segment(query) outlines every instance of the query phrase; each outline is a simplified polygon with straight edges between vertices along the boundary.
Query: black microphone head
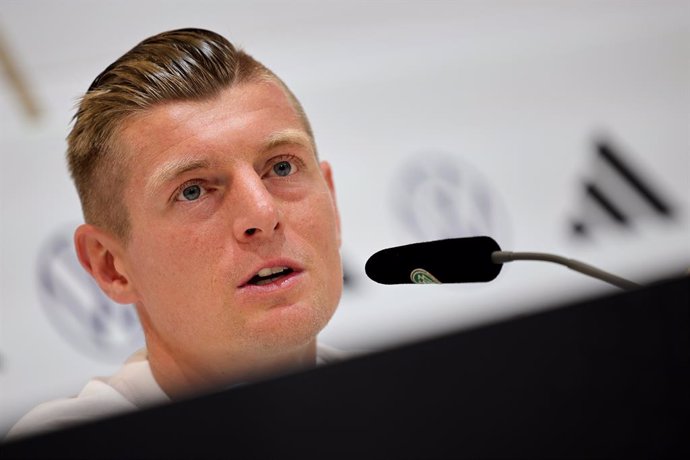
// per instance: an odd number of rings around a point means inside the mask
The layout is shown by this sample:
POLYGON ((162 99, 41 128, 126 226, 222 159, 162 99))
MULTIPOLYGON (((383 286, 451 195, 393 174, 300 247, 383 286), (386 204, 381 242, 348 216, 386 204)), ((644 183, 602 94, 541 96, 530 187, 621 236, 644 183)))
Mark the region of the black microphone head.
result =
POLYGON ((478 237, 447 239, 413 244, 381 250, 370 257, 365 266, 365 270, 368 277, 381 284, 407 284, 483 282, 494 280, 501 270, 502 264, 492 263, 491 253, 502 250, 491 237, 482 236, 478 237))

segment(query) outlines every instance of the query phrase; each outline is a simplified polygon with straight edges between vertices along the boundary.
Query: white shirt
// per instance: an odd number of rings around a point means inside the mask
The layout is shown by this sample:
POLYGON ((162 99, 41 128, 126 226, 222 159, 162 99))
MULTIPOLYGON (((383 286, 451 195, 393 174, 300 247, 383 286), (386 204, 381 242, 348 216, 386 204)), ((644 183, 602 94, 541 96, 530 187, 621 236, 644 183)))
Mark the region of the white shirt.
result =
MULTIPOLYGON (((110 377, 97 377, 89 381, 76 397, 58 399, 41 404, 22 417, 7 434, 6 439, 22 437, 58 429, 114 415, 169 402, 170 398, 165 393, 155 379, 148 361, 146 349, 141 349, 131 356, 124 364, 117 373, 110 377)), ((343 352, 321 344, 317 344, 317 365, 329 364, 346 358, 343 352)))

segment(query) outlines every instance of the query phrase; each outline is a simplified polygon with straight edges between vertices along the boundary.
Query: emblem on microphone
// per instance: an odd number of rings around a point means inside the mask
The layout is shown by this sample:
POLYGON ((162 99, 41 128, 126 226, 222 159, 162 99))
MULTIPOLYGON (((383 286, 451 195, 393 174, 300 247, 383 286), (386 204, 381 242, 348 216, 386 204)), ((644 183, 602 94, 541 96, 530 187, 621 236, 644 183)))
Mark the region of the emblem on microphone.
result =
POLYGON ((443 284, 439 280, 426 270, 420 268, 416 268, 410 273, 410 277, 411 281, 415 284, 443 284))

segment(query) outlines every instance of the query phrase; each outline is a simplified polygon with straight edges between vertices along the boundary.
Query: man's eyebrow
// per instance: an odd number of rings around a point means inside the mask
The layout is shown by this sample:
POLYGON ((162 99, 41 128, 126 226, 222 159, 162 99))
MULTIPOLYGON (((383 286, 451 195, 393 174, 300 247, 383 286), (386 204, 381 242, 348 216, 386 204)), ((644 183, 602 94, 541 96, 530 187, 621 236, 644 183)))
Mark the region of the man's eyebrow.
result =
POLYGON ((175 178, 187 172, 210 167, 210 162, 204 159, 186 158, 181 158, 165 163, 154 171, 147 182, 146 189, 148 193, 153 193, 165 184, 175 178))
MULTIPOLYGON (((208 160, 192 158, 181 158, 165 163, 152 173, 147 183, 146 187, 147 193, 153 193, 165 184, 175 178, 187 172, 199 169, 210 168, 211 164, 208 160)), ((262 151, 268 151, 274 148, 284 145, 300 145, 314 152, 314 147, 312 139, 305 131, 297 129, 286 129, 271 134, 267 138, 262 147, 262 151)))
POLYGON ((267 151, 280 146, 294 144, 305 147, 312 151, 315 151, 313 140, 311 138, 305 131, 297 129, 287 129, 273 133, 268 137, 262 150, 267 151))

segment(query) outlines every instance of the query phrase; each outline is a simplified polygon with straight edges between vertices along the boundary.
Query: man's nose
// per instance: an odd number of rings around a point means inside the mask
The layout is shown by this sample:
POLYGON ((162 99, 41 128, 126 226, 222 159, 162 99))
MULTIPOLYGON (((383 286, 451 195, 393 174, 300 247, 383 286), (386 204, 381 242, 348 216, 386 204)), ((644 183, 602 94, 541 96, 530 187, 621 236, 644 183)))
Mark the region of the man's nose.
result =
POLYGON ((249 242, 271 236, 280 227, 280 218, 278 209, 275 199, 267 189, 264 183, 256 173, 251 172, 235 181, 235 188, 230 206, 235 208, 235 219, 233 223, 233 232, 239 242, 249 242))

